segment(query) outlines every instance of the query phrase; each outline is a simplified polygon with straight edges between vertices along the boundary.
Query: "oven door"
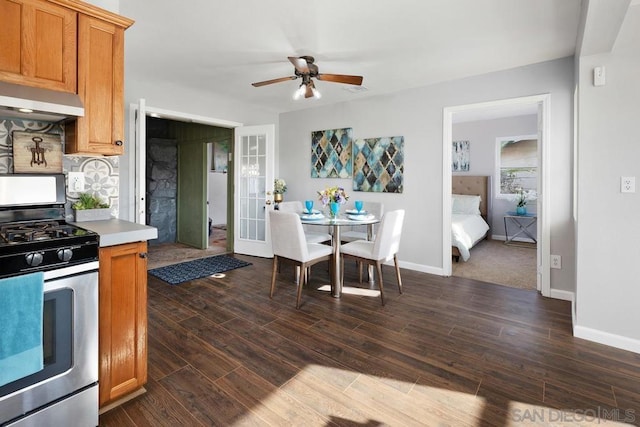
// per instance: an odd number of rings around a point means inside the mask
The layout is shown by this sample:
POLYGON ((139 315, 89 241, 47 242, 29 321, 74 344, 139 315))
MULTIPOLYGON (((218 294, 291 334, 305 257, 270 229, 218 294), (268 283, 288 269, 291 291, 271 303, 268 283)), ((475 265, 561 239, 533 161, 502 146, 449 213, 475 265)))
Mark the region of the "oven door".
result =
MULTIPOLYGON (((43 320, 43 332, 44 368, 38 372, 0 387, 0 425, 35 413, 55 404, 59 406, 60 400, 67 399, 71 402, 74 395, 80 394, 89 387, 95 387, 98 380, 98 262, 92 262, 45 272, 43 320)), ((94 411, 97 424, 98 405, 97 401, 85 408, 78 405, 67 406, 69 420, 82 419, 83 415, 77 412, 90 411, 92 419, 94 411)))

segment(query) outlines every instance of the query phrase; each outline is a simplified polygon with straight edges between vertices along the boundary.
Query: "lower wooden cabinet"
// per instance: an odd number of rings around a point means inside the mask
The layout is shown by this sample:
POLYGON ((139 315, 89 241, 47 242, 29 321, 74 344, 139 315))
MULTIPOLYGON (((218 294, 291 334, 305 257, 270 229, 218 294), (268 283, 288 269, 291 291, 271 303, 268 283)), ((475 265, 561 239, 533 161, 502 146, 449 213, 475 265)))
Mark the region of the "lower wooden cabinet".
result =
POLYGON ((147 242, 138 242, 100 248, 99 289, 99 399, 101 407, 141 388, 147 380, 147 242))

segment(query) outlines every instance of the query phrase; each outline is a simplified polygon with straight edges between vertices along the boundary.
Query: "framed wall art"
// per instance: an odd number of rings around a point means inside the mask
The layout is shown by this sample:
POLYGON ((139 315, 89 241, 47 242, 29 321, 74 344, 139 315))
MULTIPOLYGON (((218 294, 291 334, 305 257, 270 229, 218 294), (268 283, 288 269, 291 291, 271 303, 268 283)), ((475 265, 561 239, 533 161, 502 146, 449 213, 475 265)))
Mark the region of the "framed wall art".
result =
POLYGON ((458 141, 452 141, 452 172, 465 172, 470 170, 470 145, 469 141, 465 140, 458 141))
POLYGON ((211 144, 212 155, 211 158, 211 171, 218 172, 227 172, 228 166, 228 156, 229 146, 228 142, 215 142, 211 144))
POLYGON ((13 163, 14 173, 62 173, 62 145, 61 136, 57 134, 51 134, 39 132, 12 131, 13 143, 13 163))
POLYGON ((403 193, 404 153, 404 136, 395 137, 385 137, 356 140, 353 147, 353 156, 354 162, 353 191, 403 193))
POLYGON ((341 129, 335 129, 316 131, 312 131, 311 152, 311 178, 348 178, 352 176, 352 163, 351 159, 352 151, 352 128, 343 128, 341 129))

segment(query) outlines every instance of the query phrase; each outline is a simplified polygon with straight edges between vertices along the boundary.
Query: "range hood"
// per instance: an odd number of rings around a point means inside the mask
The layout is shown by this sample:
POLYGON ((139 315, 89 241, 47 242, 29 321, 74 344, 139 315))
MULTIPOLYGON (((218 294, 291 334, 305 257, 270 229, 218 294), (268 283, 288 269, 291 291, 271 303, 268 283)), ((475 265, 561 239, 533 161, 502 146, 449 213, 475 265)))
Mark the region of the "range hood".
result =
POLYGON ((84 116, 84 110, 82 102, 77 94, 57 91, 41 88, 31 87, 8 83, 0 81, 0 117, 17 117, 35 120, 54 121, 59 121, 68 117, 75 117, 84 116), (34 111, 30 113, 20 110, 28 109, 34 111))

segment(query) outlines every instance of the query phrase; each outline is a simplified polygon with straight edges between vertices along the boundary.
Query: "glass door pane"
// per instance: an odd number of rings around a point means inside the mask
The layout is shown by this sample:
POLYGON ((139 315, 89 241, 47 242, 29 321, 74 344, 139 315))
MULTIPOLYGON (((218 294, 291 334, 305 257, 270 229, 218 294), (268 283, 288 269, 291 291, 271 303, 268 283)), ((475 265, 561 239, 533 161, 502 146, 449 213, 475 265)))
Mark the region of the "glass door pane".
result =
POLYGON ((266 171, 265 165, 266 139, 265 135, 250 135, 241 137, 241 161, 239 201, 240 205, 240 239, 258 241, 265 241, 265 233, 266 171))

